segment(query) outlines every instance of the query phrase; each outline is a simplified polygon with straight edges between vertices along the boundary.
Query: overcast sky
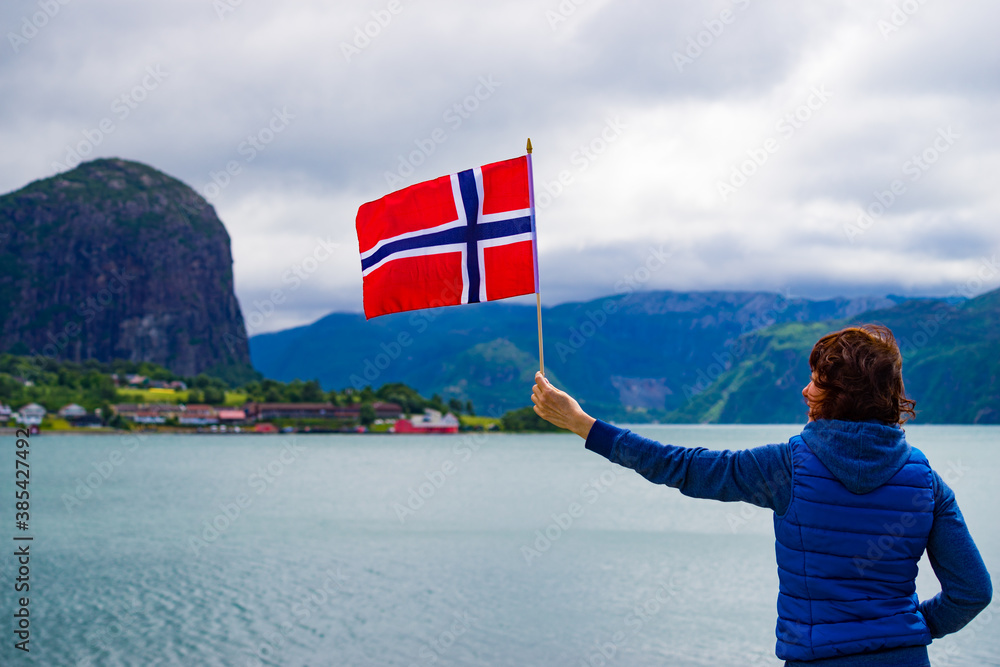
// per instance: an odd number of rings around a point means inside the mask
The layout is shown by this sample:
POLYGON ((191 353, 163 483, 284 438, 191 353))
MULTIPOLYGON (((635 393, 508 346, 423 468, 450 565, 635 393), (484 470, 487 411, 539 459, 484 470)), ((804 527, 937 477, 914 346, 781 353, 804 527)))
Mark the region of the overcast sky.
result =
POLYGON ((676 2, 588 0, 479 2, 382 0, 267 2, 247 0, 17 0, 0 4, 0 49, 0 191, 8 192, 84 159, 112 156, 143 162, 185 181, 210 200, 231 235, 237 295, 247 316, 276 294, 282 302, 251 334, 309 322, 333 310, 361 311, 361 272, 353 220, 359 205, 406 185, 523 153, 526 137, 533 139, 543 304, 614 294, 627 276, 644 289, 767 289, 797 296, 980 293, 1000 286, 1000 269, 992 259, 1000 248, 1000 103, 1000 5, 986 1, 676 2))

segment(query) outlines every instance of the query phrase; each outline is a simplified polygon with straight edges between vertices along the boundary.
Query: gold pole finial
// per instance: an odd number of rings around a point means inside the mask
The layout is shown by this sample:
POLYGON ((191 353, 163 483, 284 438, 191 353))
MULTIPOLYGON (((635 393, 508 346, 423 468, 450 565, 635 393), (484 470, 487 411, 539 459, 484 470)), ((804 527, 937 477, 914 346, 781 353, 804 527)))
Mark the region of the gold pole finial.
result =
POLYGON ((532 154, 532 146, 530 138, 528 138, 527 141, 527 145, 526 150, 528 154, 532 154))

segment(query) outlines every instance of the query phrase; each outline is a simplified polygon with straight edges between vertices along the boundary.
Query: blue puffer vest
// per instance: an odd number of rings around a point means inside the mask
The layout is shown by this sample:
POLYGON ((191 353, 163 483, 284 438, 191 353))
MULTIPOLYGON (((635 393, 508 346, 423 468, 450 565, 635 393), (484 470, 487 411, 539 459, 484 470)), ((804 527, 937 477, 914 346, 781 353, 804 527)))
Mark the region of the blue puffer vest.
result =
POLYGON ((785 514, 774 518, 779 584, 776 654, 780 659, 806 661, 931 643, 930 631, 918 608, 915 584, 918 562, 926 546, 933 519, 933 497, 931 468, 921 451, 911 448, 903 466, 885 483, 867 493, 853 494, 820 460, 799 435, 790 440, 793 469, 792 499, 785 514))

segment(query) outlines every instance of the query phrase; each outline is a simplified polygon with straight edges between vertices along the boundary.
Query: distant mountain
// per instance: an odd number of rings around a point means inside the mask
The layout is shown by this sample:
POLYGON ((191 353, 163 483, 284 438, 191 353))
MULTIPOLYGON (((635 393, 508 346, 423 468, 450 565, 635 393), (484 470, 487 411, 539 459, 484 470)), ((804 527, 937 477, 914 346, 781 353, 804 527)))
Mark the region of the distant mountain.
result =
POLYGON ((123 359, 155 362, 187 377, 206 372, 238 382, 256 377, 251 365, 243 320, 233 289, 232 261, 229 236, 212 207, 188 186, 146 165, 117 159, 105 159, 84 163, 71 171, 41 180, 0 198, 0 351, 41 355, 74 361, 123 359))
MULTIPOLYGON (((881 298, 810 300, 763 292, 641 292, 546 308, 543 315, 547 377, 572 393, 589 409, 608 418, 635 419, 663 418, 709 387, 725 370, 726 355, 741 335, 779 323, 847 318, 871 309, 893 307, 894 301, 881 298)), ((534 306, 490 303, 385 316, 366 322, 361 314, 334 313, 308 326, 252 337, 249 348, 256 369, 277 380, 318 379, 326 389, 403 382, 423 393, 472 400, 479 411, 497 413, 529 404, 530 384, 538 365, 536 318, 534 306)))
POLYGON ((808 355, 817 339, 824 334, 852 324, 867 322, 886 324, 894 331, 904 356, 904 379, 908 395, 917 401, 917 423, 1000 423, 1000 289, 955 305, 939 300, 910 300, 893 307, 869 311, 857 316, 824 322, 779 324, 742 338, 733 346, 734 354, 726 370, 710 386, 668 417, 670 421, 746 423, 775 422, 802 422, 805 417, 805 407, 799 391, 809 378, 808 355))

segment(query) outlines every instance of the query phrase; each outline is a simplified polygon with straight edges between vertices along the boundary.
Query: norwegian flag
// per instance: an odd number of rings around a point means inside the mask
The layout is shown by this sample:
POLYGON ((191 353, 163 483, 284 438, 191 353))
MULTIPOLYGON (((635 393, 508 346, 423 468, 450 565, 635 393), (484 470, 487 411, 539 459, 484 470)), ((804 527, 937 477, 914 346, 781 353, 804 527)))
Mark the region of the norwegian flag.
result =
POLYGON ((364 308, 367 319, 390 313, 433 307, 490 301, 537 292, 530 156, 522 156, 416 184, 360 206, 356 220, 363 279, 364 308))

